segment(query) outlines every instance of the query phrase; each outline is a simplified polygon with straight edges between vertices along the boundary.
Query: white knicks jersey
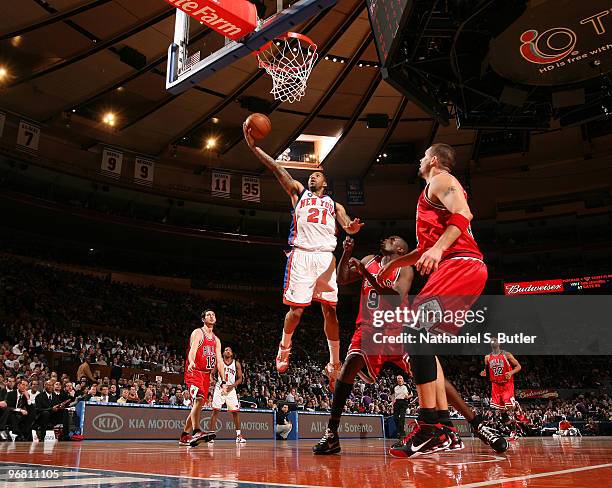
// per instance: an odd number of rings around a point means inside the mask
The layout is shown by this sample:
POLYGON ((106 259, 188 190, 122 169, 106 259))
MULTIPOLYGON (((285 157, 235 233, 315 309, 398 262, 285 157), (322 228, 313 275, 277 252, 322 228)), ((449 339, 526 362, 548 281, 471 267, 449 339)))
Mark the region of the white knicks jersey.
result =
POLYGON ((289 235, 289 245, 299 249, 315 252, 333 252, 337 246, 336 225, 336 205, 332 198, 326 195, 320 197, 305 189, 300 196, 292 214, 293 218, 289 235))
MULTIPOLYGON (((231 364, 227 365, 224 361, 225 377, 224 381, 229 385, 236 383, 236 362, 234 359, 231 364)), ((220 382, 222 379, 218 373, 219 382, 217 382, 217 387, 220 387, 220 382)))

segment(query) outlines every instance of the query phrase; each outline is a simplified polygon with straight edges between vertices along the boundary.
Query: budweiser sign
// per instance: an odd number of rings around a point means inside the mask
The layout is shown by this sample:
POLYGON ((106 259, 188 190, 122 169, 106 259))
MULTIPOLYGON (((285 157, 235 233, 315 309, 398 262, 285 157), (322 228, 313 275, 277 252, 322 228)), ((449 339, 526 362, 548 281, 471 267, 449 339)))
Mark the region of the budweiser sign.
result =
POLYGON ((548 293, 560 293, 564 291, 563 282, 560 278, 553 280, 528 282, 504 283, 504 289, 505 295, 539 294, 548 293))
POLYGON ((237 40, 254 31, 257 26, 257 15, 255 5, 246 0, 164 0, 168 3, 180 10, 224 36, 233 40, 237 40))

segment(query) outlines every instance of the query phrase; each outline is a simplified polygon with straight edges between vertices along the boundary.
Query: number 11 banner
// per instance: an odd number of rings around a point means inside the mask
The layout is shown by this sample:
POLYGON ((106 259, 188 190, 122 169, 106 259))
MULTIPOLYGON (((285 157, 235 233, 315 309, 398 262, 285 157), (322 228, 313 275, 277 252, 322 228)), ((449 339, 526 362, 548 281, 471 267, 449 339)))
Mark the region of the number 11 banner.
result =
POLYGON ((212 174, 211 193, 213 197, 230 198, 230 174, 216 171, 213 171, 212 174))

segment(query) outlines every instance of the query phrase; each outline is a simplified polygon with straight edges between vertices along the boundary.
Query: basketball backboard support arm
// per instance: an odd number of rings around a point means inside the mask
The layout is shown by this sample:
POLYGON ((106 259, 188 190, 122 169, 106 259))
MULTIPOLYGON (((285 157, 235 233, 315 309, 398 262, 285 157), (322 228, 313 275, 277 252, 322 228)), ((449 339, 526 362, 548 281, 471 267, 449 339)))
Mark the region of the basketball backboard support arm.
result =
POLYGON ((334 6, 337 0, 299 0, 292 5, 266 20, 257 30, 239 41, 233 41, 226 44, 221 48, 204 59, 190 64, 187 48, 189 33, 189 16, 180 10, 176 11, 174 42, 169 46, 166 79, 166 89, 173 94, 179 94, 237 60, 256 51, 279 36, 289 31, 320 12, 334 6))

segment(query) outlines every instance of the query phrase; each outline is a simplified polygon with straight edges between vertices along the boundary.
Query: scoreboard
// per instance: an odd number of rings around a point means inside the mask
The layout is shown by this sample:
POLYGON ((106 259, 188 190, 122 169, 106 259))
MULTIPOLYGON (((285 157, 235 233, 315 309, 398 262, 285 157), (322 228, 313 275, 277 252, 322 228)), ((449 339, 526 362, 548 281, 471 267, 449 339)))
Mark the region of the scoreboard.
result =
POLYGON ((407 19, 414 0, 367 0, 368 13, 381 66, 385 67, 390 54, 394 51, 399 40, 398 32, 407 19))

